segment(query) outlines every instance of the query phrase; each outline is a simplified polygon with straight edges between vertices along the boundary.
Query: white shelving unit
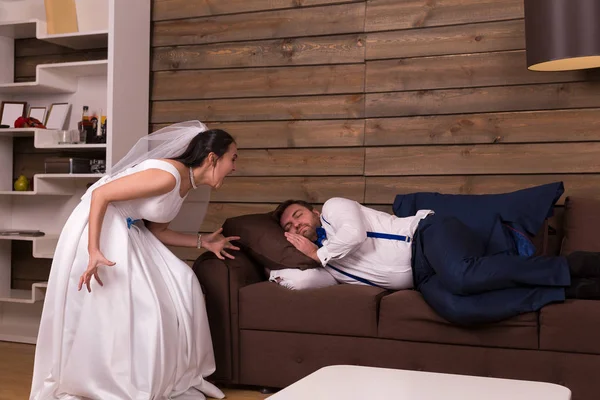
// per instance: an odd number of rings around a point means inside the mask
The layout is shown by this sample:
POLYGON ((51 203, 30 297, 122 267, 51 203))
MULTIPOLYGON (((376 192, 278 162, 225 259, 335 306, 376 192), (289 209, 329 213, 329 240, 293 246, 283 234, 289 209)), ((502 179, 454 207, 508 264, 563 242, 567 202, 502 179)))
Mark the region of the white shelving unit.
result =
POLYGON ((104 154, 108 171, 131 147, 141 137, 148 134, 150 23, 150 0, 95 0, 94 5, 103 5, 109 14, 103 28, 98 29, 98 24, 88 31, 81 27, 79 32, 48 36, 43 0, 21 0, 0 5, 0 101, 26 101, 29 106, 48 106, 53 103, 68 103, 72 105, 66 128, 75 130, 83 105, 89 106, 91 112, 102 110, 107 117, 107 144, 82 144, 64 145, 58 144, 58 131, 44 129, 22 128, 0 129, 0 229, 27 230, 42 230, 46 235, 38 237, 16 236, 0 236, 0 340, 31 343, 36 341, 47 282, 34 282, 29 290, 19 290, 11 288, 11 243, 16 240, 32 242, 32 257, 52 260, 63 225, 89 184, 100 178, 102 174, 35 174, 31 179, 33 190, 23 192, 13 191, 13 146, 15 138, 32 137, 34 148, 63 150, 84 155, 91 151, 104 154), (14 40, 33 38, 75 49, 108 48, 108 57, 104 60, 37 65, 35 82, 14 82, 14 40))
POLYGON ((27 20, 5 21, 0 23, 0 36, 11 37, 14 39, 36 38, 44 41, 74 49, 88 49, 101 48, 105 47, 108 39, 108 30, 97 30, 73 33, 48 35, 46 21, 34 18, 27 20))
POLYGON ((4 297, 0 297, 0 302, 14 303, 29 304, 33 304, 44 299, 45 292, 47 287, 47 282, 43 282, 39 283, 34 283, 32 286, 32 290, 20 290, 14 289, 9 292, 8 296, 4 297))
POLYGON ((8 83, 0 84, 0 94, 25 94, 29 95, 52 94, 69 94, 76 93, 79 88, 79 83, 81 78, 94 76, 103 77, 106 81, 108 60, 99 60, 95 61, 89 61, 65 63, 36 65, 36 81, 32 82, 14 83, 8 83))

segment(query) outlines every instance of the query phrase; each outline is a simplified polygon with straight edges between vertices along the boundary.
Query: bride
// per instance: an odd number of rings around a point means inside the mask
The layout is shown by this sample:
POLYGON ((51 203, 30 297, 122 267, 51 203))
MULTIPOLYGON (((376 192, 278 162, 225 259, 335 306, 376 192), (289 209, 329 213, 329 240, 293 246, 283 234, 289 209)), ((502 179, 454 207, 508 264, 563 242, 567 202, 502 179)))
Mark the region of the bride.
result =
MULTIPOLYGON (((61 399, 65 400, 186 399, 205 399, 204 395, 219 398, 225 397, 220 390, 204 379, 216 370, 203 294, 192 269, 168 250, 167 245, 204 248, 220 257, 234 258, 227 250, 240 250, 229 242, 239 237, 223 237, 220 230, 208 235, 194 235, 178 233, 168 229, 169 222, 175 217, 189 192, 199 187, 207 203, 211 188, 219 188, 225 177, 235 170, 237 151, 234 139, 224 130, 209 130, 197 120, 170 126, 141 139, 113 169, 111 175, 103 177, 86 192, 63 228, 52 264, 36 348, 31 400, 61 399)), ((198 210, 199 219, 204 217, 205 208, 198 210)))

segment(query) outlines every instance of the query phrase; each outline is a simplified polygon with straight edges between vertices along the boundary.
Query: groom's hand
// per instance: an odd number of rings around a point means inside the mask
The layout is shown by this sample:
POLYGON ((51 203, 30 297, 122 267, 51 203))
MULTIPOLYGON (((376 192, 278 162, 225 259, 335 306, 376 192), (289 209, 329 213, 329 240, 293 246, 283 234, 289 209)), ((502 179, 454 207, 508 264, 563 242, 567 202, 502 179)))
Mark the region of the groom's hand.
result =
POLYGON ((320 261, 317 255, 318 246, 302 235, 288 232, 285 232, 286 239, 297 249, 304 254, 309 257, 316 261, 320 262, 320 261))

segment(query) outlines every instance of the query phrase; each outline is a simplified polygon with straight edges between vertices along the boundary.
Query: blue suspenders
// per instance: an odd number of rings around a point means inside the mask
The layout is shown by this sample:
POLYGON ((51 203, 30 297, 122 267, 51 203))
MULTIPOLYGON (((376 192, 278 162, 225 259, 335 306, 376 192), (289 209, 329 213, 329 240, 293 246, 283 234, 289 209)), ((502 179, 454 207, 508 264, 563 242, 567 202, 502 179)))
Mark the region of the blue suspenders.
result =
POLYGON ((327 266, 333 269, 339 273, 349 277, 357 281, 371 286, 378 287, 384 289, 386 289, 364 278, 359 277, 352 274, 348 272, 346 272, 335 267, 330 264, 327 264, 327 266))
POLYGON ((384 233, 372 232, 367 232, 367 237, 384 239, 402 241, 409 243, 411 242, 411 238, 407 236, 397 235, 384 233))

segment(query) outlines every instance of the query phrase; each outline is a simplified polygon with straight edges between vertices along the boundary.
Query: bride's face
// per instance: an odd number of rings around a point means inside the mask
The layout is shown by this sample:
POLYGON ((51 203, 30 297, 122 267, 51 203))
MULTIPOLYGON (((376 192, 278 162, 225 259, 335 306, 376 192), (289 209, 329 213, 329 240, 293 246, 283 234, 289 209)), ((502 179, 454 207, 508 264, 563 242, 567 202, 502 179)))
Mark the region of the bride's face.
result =
POLYGON ((235 143, 233 143, 229 146, 228 150, 222 157, 218 158, 216 162, 213 167, 214 169, 212 173, 211 185, 214 189, 218 189, 223 183, 225 177, 229 175, 235 171, 235 164, 238 156, 237 153, 237 147, 235 143))

